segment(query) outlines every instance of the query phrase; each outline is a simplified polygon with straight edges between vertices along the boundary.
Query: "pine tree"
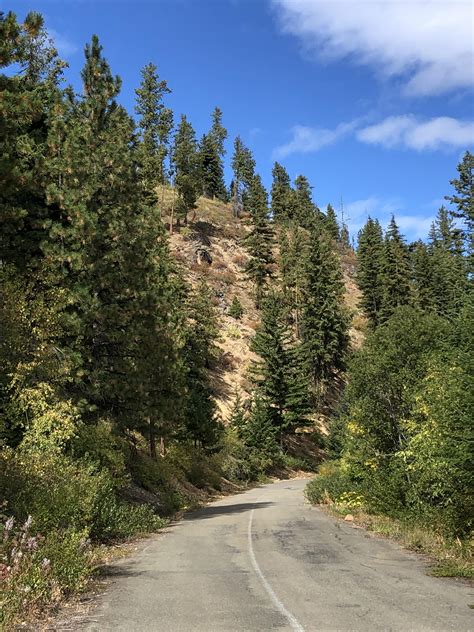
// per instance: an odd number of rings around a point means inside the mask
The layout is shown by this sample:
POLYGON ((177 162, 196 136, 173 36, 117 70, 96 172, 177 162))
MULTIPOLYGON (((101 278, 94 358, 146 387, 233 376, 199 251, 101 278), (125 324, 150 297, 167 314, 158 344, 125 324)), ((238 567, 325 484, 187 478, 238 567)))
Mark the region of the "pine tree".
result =
POLYGON ((44 198, 44 186, 39 174, 39 164, 44 153, 48 129, 48 122, 54 103, 60 94, 58 85, 63 64, 57 57, 56 51, 47 37, 42 17, 34 12, 28 14, 23 24, 19 24, 14 13, 0 14, 0 70, 15 63, 15 71, 0 75, 0 251, 3 265, 10 263, 22 269, 40 262, 41 245, 47 237, 49 211, 44 198))
POLYGON ((382 305, 384 288, 383 273, 383 263, 384 249, 382 229, 378 221, 369 217, 367 222, 359 233, 357 253, 357 284, 362 293, 362 295, 359 305, 363 310, 371 325, 375 327, 379 324, 382 305))
POLYGON ((384 288, 381 315, 381 320, 387 320, 397 308, 403 305, 411 304, 412 298, 411 294, 409 253, 404 239, 400 233, 393 215, 385 236, 383 258, 383 284, 384 288))
POLYGON ((268 218, 267 195, 259 176, 254 176, 250 187, 248 203, 248 210, 250 214, 250 221, 251 229, 249 234, 245 238, 245 245, 250 258, 246 266, 245 270, 249 278, 254 283, 256 304, 258 309, 264 294, 264 289, 268 279, 271 275, 271 265, 273 262, 272 246, 273 242, 273 232, 268 218))
POLYGON ((291 183, 290 178, 285 168, 277 162, 275 162, 272 171, 272 175, 273 179, 271 191, 271 208, 273 220, 280 223, 289 220, 289 209, 291 190, 291 183))
POLYGON ((236 136, 234 143, 234 151, 231 164, 234 176, 231 188, 231 193, 233 212, 233 217, 239 217, 241 211, 246 205, 248 191, 254 178, 255 166, 255 161, 250 150, 244 145, 240 136, 236 136))
POLYGON ((86 62, 81 72, 85 109, 85 113, 89 120, 91 128, 96 132, 100 131, 106 126, 108 117, 112 115, 117 106, 115 98, 119 93, 121 88, 121 79, 117 76, 113 77, 108 63, 102 55, 103 47, 100 45, 98 36, 93 34, 91 43, 86 45, 85 50, 85 54, 86 62))
POLYGON ((309 368, 314 386, 321 392, 330 380, 344 367, 348 345, 348 317, 343 303, 344 287, 340 264, 332 249, 332 244, 326 233, 316 223, 310 231, 309 242, 305 259, 305 271, 302 304, 302 320, 301 324, 302 338, 307 353, 309 368))
POLYGON ((227 131, 222 124, 222 112, 217 106, 212 113, 212 125, 209 133, 204 135, 200 144, 200 176, 202 181, 203 195, 210 198, 218 198, 224 201, 228 198, 224 180, 224 171, 223 158, 225 154, 224 143, 227 137, 227 131))
POLYGON ((194 130, 192 126, 187 120, 186 116, 182 115, 175 137, 173 152, 172 156, 175 172, 175 185, 179 196, 178 221, 181 217, 184 218, 184 223, 187 224, 187 219, 188 211, 195 208, 199 189, 198 176, 198 161, 197 146, 194 130))
POLYGON ((340 240, 340 232, 336 214, 331 204, 328 204, 327 208, 326 217, 325 227, 329 234, 336 243, 340 240))
POLYGON ((173 126, 173 115, 172 110, 164 106, 164 97, 171 92, 165 80, 160 80, 157 72, 157 68, 153 63, 149 63, 141 71, 142 80, 140 86, 136 91, 137 99, 135 110, 139 117, 138 125, 139 129, 138 159, 141 177, 147 190, 156 195, 156 185, 164 185, 167 180, 165 170, 165 161, 169 151, 170 136, 173 126))

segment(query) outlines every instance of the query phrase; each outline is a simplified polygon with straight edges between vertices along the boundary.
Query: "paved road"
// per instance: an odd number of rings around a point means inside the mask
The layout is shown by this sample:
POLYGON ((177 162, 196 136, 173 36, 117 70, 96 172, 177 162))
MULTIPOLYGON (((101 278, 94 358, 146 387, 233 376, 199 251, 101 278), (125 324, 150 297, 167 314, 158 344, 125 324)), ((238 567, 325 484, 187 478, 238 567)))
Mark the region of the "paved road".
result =
POLYGON ((424 563, 416 556, 402 550, 396 544, 371 536, 361 529, 334 519, 305 503, 303 493, 306 480, 291 480, 268 485, 214 503, 170 528, 168 532, 155 538, 137 556, 121 561, 115 568, 114 581, 83 628, 90 631, 165 632, 261 631, 272 630, 314 631, 449 630, 474 630, 474 613, 467 605, 474 603, 473 591, 464 583, 426 576, 424 563))

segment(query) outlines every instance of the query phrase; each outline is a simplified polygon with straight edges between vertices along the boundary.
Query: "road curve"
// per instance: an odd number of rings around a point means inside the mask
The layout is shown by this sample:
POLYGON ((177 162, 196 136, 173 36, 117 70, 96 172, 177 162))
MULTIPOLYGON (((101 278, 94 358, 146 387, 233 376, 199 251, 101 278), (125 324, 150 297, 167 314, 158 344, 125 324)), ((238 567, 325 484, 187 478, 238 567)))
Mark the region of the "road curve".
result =
POLYGON ((473 612, 468 605, 474 603, 473 590, 463 582, 426 576, 426 564, 418 557, 403 550, 392 542, 374 537, 359 528, 332 518, 304 501, 303 490, 307 481, 300 479, 269 484, 216 502, 186 518, 155 538, 139 554, 115 564, 113 582, 81 628, 90 632, 208 632, 286 630, 304 632, 333 630, 348 631, 377 631, 474 630, 473 612))

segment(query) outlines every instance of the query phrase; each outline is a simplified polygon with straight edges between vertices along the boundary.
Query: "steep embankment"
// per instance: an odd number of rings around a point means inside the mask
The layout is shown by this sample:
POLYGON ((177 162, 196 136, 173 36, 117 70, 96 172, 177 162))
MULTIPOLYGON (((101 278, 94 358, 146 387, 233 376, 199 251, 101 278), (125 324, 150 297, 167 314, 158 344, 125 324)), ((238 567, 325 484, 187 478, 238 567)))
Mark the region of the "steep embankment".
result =
MULTIPOLYGON (((218 408, 224 420, 228 419, 236 390, 240 391, 244 398, 248 397, 251 389, 247 374, 250 363, 254 356, 250 349, 250 342, 259 323, 259 313, 254 304, 251 284, 246 277, 245 268, 248 257, 243 244, 243 239, 248 230, 245 218, 233 218, 231 206, 219 201, 199 198, 196 210, 190 213, 187 226, 174 226, 170 239, 172 253, 181 264, 186 278, 193 286, 204 280, 212 289, 214 304, 218 313, 221 330, 218 344, 223 352, 218 365, 212 376, 218 408), (236 295, 244 308, 242 319, 238 320, 228 315, 232 300, 236 295)), ((340 253, 346 289, 346 302, 353 315, 350 334, 353 346, 359 346, 363 338, 365 322, 357 307, 360 294, 355 282, 356 258, 353 250, 345 250, 340 253)), ((164 209, 169 209, 173 202, 173 193, 168 190, 162 193, 164 209)), ((278 275, 278 265, 274 275, 278 275)))

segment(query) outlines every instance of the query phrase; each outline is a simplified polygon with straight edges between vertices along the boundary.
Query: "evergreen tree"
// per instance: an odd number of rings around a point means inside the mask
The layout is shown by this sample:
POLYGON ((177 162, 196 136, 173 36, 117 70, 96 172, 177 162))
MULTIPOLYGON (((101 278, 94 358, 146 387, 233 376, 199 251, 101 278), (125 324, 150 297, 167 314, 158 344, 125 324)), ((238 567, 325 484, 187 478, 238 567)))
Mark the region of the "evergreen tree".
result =
POLYGON ((307 245, 307 234, 305 230, 292 222, 288 229, 281 232, 280 243, 280 268, 282 283, 284 301, 287 308, 287 316, 290 323, 294 324, 296 337, 300 340, 301 334, 301 313, 303 301, 303 290, 305 279, 305 261, 307 245))
POLYGON ((209 377, 209 371, 215 360, 217 353, 216 341, 218 336, 218 328, 216 315, 211 300, 211 292, 203 282, 190 296, 187 303, 187 325, 184 332, 184 354, 186 393, 185 398, 185 411, 183 433, 183 438, 192 440, 203 447, 211 447, 216 443, 221 427, 216 415, 216 408, 209 377))
POLYGON ((271 469, 277 461, 281 453, 281 443, 278 436, 278 428, 274 425, 270 409, 264 400, 257 391, 254 398, 252 408, 248 420, 243 429, 242 438, 249 453, 248 458, 254 470, 254 476, 271 469))
POLYGON ((153 63, 149 63, 141 71, 142 80, 140 86, 136 91, 137 99, 135 110, 139 117, 138 125, 139 129, 138 159, 141 177, 146 188, 151 194, 155 193, 158 184, 163 185, 167 182, 165 167, 165 161, 169 151, 170 136, 173 126, 173 115, 172 110, 164 106, 164 97, 171 92, 165 80, 160 80, 157 72, 157 68, 153 63))
POLYGON ((290 211, 291 216, 299 225, 308 229, 317 221, 323 223, 324 217, 318 208, 314 203, 312 199, 312 189, 307 178, 300 174, 295 180, 295 186, 291 204, 292 207, 290 211))
POLYGON ((245 245, 250 257, 245 269, 248 276, 253 283, 255 288, 255 297, 257 308, 259 307, 263 296, 266 283, 271 274, 271 265, 274 261, 272 252, 273 238, 273 232, 268 218, 267 195, 259 176, 254 176, 250 187, 248 205, 251 229, 249 234, 245 238, 245 245))
POLYGON ((244 312, 243 307, 240 301, 236 295, 234 295, 231 306, 230 307, 228 312, 229 316, 236 319, 236 320, 240 320, 241 319, 244 312))
POLYGON ((396 308, 402 305, 410 304, 412 299, 411 293, 409 252, 404 239, 400 233, 393 215, 386 233, 384 242, 383 263, 383 283, 384 289, 381 316, 382 321, 388 319, 396 308))
POLYGON ((433 259, 431 251, 422 240, 419 240, 412 245, 410 251, 414 290, 414 303, 420 310, 428 312, 436 312, 435 286, 434 282, 433 259))
POLYGON ((113 113, 117 106, 115 98, 119 93, 121 88, 121 79, 117 76, 113 77, 108 63, 102 55, 103 48, 100 44, 98 36, 93 34, 91 42, 85 46, 85 64, 81 72, 84 99, 85 113, 89 120, 91 129, 98 133, 107 125, 108 119, 113 113))
POLYGON ((304 421, 309 409, 308 399, 308 375, 305 362, 300 346, 295 344, 288 326, 285 321, 281 298, 278 294, 272 293, 265 300, 263 304, 261 324, 252 340, 251 348, 261 358, 251 366, 251 373, 256 384, 264 405, 268 407, 268 413, 281 438, 285 429, 291 429, 304 421))
POLYGON ((186 225, 188 211, 195 208, 197 199, 199 186, 198 179, 198 161, 197 146, 194 130, 192 126, 187 120, 186 116, 182 115, 175 137, 173 152, 173 161, 175 172, 175 185, 179 196, 178 221, 182 216, 186 225))
POLYGON ((235 391, 235 395, 231 411, 229 422, 231 428, 235 429, 239 437, 242 438, 243 432, 247 421, 247 417, 245 412, 241 395, 239 390, 237 388, 235 391))
POLYGON ((348 317, 343 303, 344 285, 339 262, 332 249, 332 244, 326 233, 315 224, 310 231, 309 242, 305 259, 305 273, 302 303, 302 321, 301 325, 302 337, 308 356, 308 362, 313 382, 319 391, 344 367, 348 345, 348 317))
POLYGON ((224 171, 223 158, 225 154, 224 143, 227 137, 227 131, 222 124, 222 112, 217 106, 212 113, 212 125, 209 133, 203 136, 200 146, 200 167, 203 190, 203 195, 212 198, 216 197, 224 201, 228 198, 224 180, 224 171))
MULTIPOLYGON (((432 307, 438 314, 451 319, 456 317, 463 304, 468 282, 466 263, 463 254, 462 236, 445 208, 440 207, 437 217, 431 228, 428 248, 431 266, 430 274, 431 284, 425 280, 426 291, 430 290, 432 297, 432 307)), ((422 290, 418 281, 418 289, 422 290)))
POLYGON ((340 240, 340 232, 336 214, 331 204, 328 204, 327 208, 326 217, 325 227, 329 234, 336 243, 340 240))
POLYGON ((350 240, 350 235, 347 223, 343 222, 342 223, 342 224, 340 232, 340 240, 339 240, 341 244, 344 249, 350 249, 351 245, 350 240))
POLYGON ((373 328, 379 324, 382 305, 384 288, 383 271, 383 263, 384 250, 382 229, 378 221, 369 217, 367 222, 359 233, 357 253, 357 284, 362 293, 362 295, 359 305, 363 310, 369 321, 373 328))
POLYGON ((273 179, 271 191, 271 209, 273 220, 280 223, 289 220, 289 209, 291 190, 291 183, 290 178, 285 168, 277 162, 275 162, 272 171, 272 175, 273 179))
POLYGON ((474 155, 467 150, 457 168, 459 177, 449 181, 455 190, 455 194, 445 198, 455 206, 455 210, 452 211, 453 216, 462 220, 464 224, 464 234, 468 256, 469 270, 471 274, 474 272, 474 155))
POLYGON ((239 217, 242 209, 246 204, 248 191, 253 181, 255 169, 255 161, 250 150, 244 145, 240 136, 236 136, 234 143, 234 151, 231 164, 234 176, 231 188, 231 193, 233 212, 233 217, 239 217))
POLYGON ((58 84, 63 64, 58 60, 56 52, 47 36, 42 17, 34 12, 28 14, 23 24, 19 24, 14 13, 0 14, 0 70, 15 63, 15 71, 0 75, 0 246, 2 264, 12 263, 22 269, 40 262, 41 243, 46 239, 49 213, 45 200, 43 184, 39 175, 39 164, 43 155, 48 131, 48 121, 54 103, 60 94, 58 84))

